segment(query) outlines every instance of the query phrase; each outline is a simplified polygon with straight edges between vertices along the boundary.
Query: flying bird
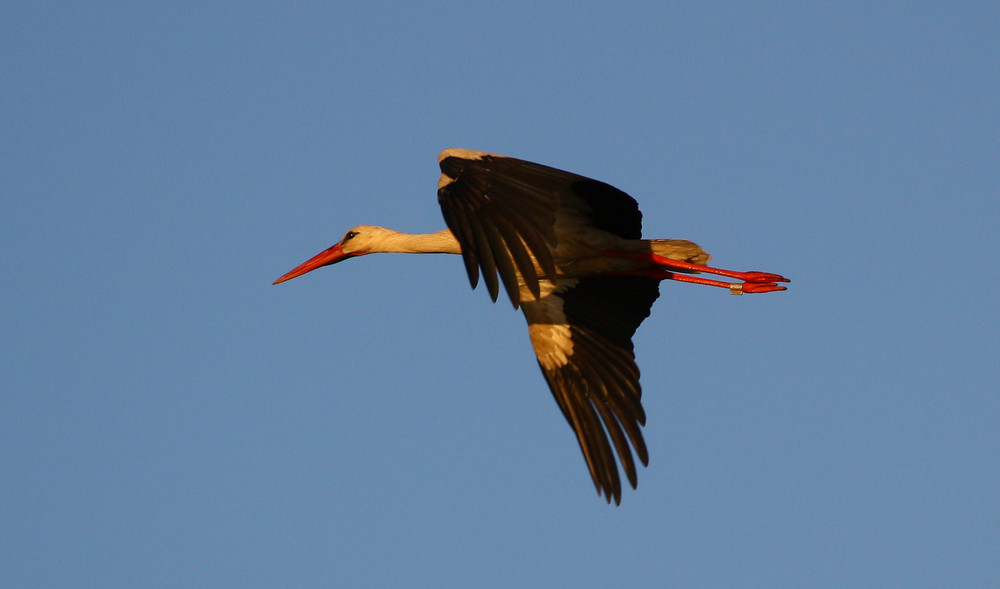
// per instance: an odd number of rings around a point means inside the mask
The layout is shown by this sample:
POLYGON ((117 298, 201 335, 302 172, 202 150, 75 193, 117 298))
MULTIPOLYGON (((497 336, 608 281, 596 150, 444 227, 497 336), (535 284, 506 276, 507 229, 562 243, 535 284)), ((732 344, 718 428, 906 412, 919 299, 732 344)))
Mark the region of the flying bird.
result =
POLYGON ((575 433, 599 495, 620 504, 622 487, 618 463, 634 489, 637 483, 635 458, 647 466, 649 456, 640 428, 646 421, 631 338, 659 295, 659 282, 669 280, 723 287, 735 294, 783 291, 788 280, 780 275, 761 272, 737 272, 705 266, 711 257, 695 243, 680 239, 641 239, 641 215, 636 201, 624 192, 605 183, 551 167, 496 154, 460 149, 445 149, 438 158, 442 173, 438 185, 438 200, 448 229, 428 234, 410 234, 370 225, 355 226, 337 243, 275 280, 275 285, 319 268, 358 256, 375 253, 460 253, 473 289, 482 278, 494 303, 502 286, 514 307, 522 309, 539 365, 557 403, 575 433), (702 272, 733 280, 717 280, 694 275, 702 272))

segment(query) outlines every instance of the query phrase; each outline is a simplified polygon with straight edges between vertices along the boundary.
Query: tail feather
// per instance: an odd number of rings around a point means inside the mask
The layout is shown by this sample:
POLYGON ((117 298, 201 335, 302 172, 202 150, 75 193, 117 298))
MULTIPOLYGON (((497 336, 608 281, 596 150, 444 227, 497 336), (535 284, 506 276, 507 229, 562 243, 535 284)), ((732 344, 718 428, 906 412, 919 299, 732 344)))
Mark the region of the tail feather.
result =
POLYGON ((675 260, 702 265, 706 265, 711 258, 711 256, 695 243, 687 240, 679 239, 654 239, 649 241, 652 253, 675 260))

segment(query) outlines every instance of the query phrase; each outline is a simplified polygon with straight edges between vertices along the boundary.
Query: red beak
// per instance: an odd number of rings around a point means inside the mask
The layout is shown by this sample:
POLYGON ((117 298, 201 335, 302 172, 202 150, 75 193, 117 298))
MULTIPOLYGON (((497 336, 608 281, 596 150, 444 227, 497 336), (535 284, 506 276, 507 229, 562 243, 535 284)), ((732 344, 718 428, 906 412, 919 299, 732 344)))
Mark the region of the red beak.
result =
POLYGON ((339 243, 323 251, 301 264, 276 280, 273 284, 277 284, 297 277, 323 266, 330 265, 351 257, 353 254, 345 254, 342 249, 339 243))

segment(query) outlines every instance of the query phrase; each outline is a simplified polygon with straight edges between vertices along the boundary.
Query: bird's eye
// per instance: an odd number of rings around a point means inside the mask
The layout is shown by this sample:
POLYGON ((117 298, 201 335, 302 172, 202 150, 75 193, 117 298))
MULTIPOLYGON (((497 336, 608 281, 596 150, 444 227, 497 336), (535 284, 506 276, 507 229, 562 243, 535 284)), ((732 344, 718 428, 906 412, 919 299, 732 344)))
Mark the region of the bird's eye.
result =
POLYGON ((345 242, 356 237, 358 233, 354 231, 349 231, 345 236, 343 240, 343 242, 345 242))

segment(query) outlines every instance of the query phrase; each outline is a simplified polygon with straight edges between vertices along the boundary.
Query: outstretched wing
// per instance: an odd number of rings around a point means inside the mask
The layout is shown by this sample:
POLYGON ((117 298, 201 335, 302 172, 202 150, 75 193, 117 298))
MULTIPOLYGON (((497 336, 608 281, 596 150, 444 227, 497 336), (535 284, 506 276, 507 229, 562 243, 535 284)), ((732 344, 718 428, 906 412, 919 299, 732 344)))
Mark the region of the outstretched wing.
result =
POLYGON ((556 263, 552 252, 558 243, 557 220, 560 210, 572 209, 576 214, 587 217, 591 226, 627 238, 638 239, 641 231, 641 214, 635 201, 627 194, 605 183, 546 166, 504 156, 462 149, 447 149, 438 156, 442 173, 439 183, 438 198, 445 221, 461 245, 464 262, 472 287, 476 286, 481 272, 491 297, 495 302, 499 292, 498 274, 515 308, 521 303, 518 279, 519 274, 536 300, 540 297, 540 279, 532 259, 536 260, 544 276, 556 277, 556 263))
POLYGON ((639 382, 639 370, 635 362, 631 338, 658 296, 658 280, 636 276, 615 276, 607 275, 562 281, 536 301, 523 301, 522 308, 528 322, 531 339, 541 369, 559 406, 575 433, 599 494, 620 504, 621 484, 615 454, 634 489, 637 478, 632 450, 644 466, 648 463, 648 454, 640 428, 645 422, 639 382))
POLYGON ((573 429, 599 493, 620 503, 621 486, 616 455, 633 488, 636 484, 635 454, 643 465, 649 461, 640 427, 646 422, 631 338, 658 296, 658 280, 639 276, 599 275, 567 279, 556 274, 556 264, 572 264, 575 260, 554 259, 554 250, 561 241, 581 237, 567 232, 597 229, 628 239, 641 238, 641 216, 634 198, 605 183, 535 163, 477 151, 447 149, 438 158, 442 172, 437 196, 446 222, 459 242, 470 282, 475 288, 481 273, 494 302, 498 296, 500 280, 515 307, 521 306, 528 322, 531 339, 541 369, 562 412, 573 429), (519 278, 535 298, 526 300, 520 298, 519 278), (562 214, 572 217, 559 222, 562 214))

